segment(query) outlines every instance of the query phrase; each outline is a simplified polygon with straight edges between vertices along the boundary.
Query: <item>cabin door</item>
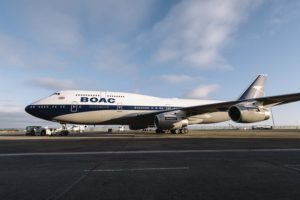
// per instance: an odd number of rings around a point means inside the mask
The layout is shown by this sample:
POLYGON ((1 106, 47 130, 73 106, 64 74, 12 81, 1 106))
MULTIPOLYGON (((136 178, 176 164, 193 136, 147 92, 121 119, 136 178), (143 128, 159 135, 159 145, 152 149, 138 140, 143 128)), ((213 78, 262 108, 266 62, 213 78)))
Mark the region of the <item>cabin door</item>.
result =
POLYGON ((117 103, 117 110, 118 112, 122 112, 123 108, 122 103, 117 103))
POLYGON ((71 112, 74 112, 72 113, 77 112, 78 107, 78 103, 75 101, 73 101, 71 105, 71 112))

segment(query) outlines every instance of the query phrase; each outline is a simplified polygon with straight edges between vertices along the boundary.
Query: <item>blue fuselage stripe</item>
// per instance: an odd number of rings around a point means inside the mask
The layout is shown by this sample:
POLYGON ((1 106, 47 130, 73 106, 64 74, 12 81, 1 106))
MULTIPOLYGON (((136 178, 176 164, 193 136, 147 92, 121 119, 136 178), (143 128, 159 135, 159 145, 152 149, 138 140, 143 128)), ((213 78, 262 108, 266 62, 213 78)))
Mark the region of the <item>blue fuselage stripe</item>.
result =
POLYGON ((124 110, 131 111, 129 110, 140 111, 158 111, 171 110, 178 109, 181 107, 159 106, 141 106, 129 105, 131 106, 125 105, 81 105, 83 104, 77 105, 64 104, 60 105, 51 105, 47 104, 49 105, 31 105, 26 108, 26 111, 32 115, 41 118, 49 120, 53 119, 55 117, 68 114, 77 113, 96 111, 107 110, 124 110))

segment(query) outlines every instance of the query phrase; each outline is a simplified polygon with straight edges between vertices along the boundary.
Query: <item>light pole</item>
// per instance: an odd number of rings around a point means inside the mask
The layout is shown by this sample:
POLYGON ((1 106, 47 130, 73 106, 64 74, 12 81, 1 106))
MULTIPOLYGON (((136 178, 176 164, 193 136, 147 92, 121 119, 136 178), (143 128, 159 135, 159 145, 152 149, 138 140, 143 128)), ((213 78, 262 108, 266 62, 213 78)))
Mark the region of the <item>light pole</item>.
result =
POLYGON ((271 112, 273 125, 273 130, 275 127, 275 123, 272 107, 270 110, 271 112))

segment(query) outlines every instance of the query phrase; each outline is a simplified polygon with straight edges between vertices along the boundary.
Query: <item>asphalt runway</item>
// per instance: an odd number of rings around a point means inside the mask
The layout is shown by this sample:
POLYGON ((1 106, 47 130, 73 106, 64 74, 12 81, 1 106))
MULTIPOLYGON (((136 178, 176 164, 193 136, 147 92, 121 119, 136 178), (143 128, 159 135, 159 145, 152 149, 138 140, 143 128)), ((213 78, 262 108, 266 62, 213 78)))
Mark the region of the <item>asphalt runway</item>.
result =
POLYGON ((119 134, 92 133, 82 134, 73 134, 67 137, 33 137, 22 134, 0 134, 0 199, 92 199, 218 199, 279 199, 300 199, 300 131, 290 131, 195 131, 187 135, 164 135, 139 133, 119 134))

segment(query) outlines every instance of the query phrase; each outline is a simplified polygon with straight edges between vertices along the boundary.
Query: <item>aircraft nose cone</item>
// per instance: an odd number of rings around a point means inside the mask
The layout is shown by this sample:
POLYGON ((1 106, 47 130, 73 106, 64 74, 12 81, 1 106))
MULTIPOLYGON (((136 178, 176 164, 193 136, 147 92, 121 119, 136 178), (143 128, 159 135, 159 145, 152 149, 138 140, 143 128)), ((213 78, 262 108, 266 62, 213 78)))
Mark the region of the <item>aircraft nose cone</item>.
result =
POLYGON ((35 117, 48 120, 51 119, 52 115, 51 114, 47 108, 44 107, 46 107, 45 105, 42 109, 42 106, 38 106, 34 104, 30 104, 32 105, 29 105, 25 107, 25 111, 29 114, 35 117))
POLYGON ((35 109, 35 106, 29 105, 25 107, 25 111, 29 114, 33 116, 37 116, 37 109, 35 109))
POLYGON ((25 107, 25 111, 29 114, 31 114, 31 109, 30 105, 29 105, 25 107))

